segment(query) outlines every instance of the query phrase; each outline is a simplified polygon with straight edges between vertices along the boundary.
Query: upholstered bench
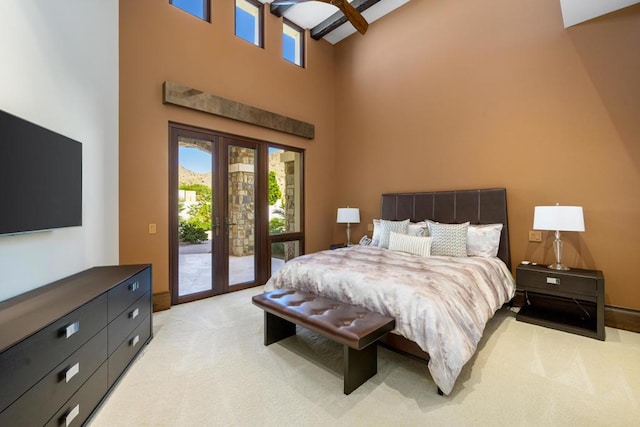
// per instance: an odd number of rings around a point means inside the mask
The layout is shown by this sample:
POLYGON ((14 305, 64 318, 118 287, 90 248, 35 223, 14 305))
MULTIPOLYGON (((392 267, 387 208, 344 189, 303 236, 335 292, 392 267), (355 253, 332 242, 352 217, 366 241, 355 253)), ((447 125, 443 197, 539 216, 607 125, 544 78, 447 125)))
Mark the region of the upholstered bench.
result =
POLYGON ((253 304, 264 310, 264 345, 269 345, 296 333, 296 324, 320 334, 336 342, 344 345, 344 393, 348 395, 367 380, 377 373, 377 341, 395 328, 395 320, 360 307, 343 303, 309 293, 288 289, 281 289, 257 295, 252 298, 253 304))

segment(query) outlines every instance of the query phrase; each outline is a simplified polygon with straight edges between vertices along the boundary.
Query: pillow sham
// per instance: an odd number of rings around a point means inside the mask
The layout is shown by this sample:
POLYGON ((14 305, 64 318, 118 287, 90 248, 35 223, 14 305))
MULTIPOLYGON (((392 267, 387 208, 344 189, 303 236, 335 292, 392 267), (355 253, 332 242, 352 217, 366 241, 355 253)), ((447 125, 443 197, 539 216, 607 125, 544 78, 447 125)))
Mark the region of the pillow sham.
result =
POLYGON ((390 233, 393 231, 394 232, 402 234, 407 234, 409 219, 402 221, 398 221, 380 220, 380 228, 379 247, 388 248, 389 244, 390 233))
POLYGON ((429 234, 432 238, 431 255, 461 257, 467 257, 467 235, 469 222, 458 224, 443 224, 431 221, 427 221, 429 234))
POLYGON ((379 246, 380 236, 380 230, 381 228, 380 223, 381 219, 373 219, 373 225, 374 229, 373 230, 371 246, 379 246))
POLYGON ((502 228, 504 224, 484 224, 482 225, 469 225, 467 236, 467 256, 496 257, 498 253, 502 228))
POLYGON ((430 250, 432 241, 431 237, 414 236, 407 234, 400 234, 392 231, 390 232, 389 245, 389 250, 405 252, 408 253, 425 257, 430 256, 430 250))
POLYGON ((425 230, 427 226, 426 221, 421 221, 416 223, 412 222, 411 221, 408 225, 408 229, 407 233, 408 235, 417 236, 425 236, 425 230))

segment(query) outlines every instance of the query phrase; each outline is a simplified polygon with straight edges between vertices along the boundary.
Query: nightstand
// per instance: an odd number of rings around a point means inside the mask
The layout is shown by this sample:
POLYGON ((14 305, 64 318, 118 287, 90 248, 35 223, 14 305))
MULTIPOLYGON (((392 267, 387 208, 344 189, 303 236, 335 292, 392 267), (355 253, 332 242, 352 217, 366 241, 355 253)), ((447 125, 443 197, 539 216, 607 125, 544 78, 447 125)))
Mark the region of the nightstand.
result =
POLYGON ((330 245, 330 250, 332 250, 346 247, 346 244, 344 243, 335 243, 330 245))
POLYGON ((524 293, 524 303, 516 317, 517 320, 598 339, 605 340, 604 319, 604 277, 601 271, 597 270, 572 269, 567 271, 553 270, 541 265, 521 264, 516 268, 516 290, 524 293))

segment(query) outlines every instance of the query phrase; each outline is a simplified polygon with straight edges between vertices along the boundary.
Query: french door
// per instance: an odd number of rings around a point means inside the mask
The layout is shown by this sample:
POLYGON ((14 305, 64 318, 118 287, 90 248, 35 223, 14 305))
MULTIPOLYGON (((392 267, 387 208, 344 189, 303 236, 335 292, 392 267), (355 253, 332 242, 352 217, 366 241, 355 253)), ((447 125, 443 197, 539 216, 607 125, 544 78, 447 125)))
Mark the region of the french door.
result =
POLYGON ((256 243, 266 234, 266 227, 257 220, 261 214, 266 185, 259 177, 267 175, 261 162, 261 149, 257 142, 192 128, 186 126, 170 124, 170 231, 170 272, 172 304, 182 303, 253 286, 267 279, 258 274, 261 269, 264 249, 256 243))

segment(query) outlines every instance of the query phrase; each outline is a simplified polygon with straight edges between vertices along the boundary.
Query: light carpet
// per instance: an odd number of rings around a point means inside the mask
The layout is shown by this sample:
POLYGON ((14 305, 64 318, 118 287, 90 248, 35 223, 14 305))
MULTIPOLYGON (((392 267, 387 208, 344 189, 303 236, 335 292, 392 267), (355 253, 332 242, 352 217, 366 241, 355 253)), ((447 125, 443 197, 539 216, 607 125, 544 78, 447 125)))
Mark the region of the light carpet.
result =
POLYGON ((180 305, 153 315, 154 338, 137 359, 90 422, 90 427, 139 426, 417 426, 423 425, 438 426, 638 426, 640 418, 640 334, 606 327, 606 342, 515 321, 512 311, 502 309, 490 320, 475 356, 466 364, 450 396, 439 396, 425 364, 382 348, 378 352, 378 374, 347 396, 343 394, 341 346, 300 328, 298 334, 267 347, 263 346, 263 311, 251 304, 251 296, 263 292, 261 287, 180 305))

